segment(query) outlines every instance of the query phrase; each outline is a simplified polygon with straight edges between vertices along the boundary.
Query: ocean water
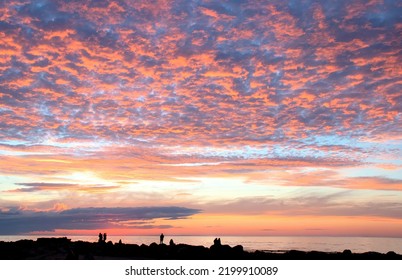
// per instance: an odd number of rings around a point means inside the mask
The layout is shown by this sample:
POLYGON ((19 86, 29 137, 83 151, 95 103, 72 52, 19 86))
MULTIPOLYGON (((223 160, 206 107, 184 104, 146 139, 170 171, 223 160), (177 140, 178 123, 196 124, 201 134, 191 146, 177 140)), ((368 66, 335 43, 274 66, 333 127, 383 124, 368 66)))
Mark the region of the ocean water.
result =
MULTIPOLYGON (((359 237, 335 237, 289 236, 218 236, 221 240, 222 244, 227 244, 231 246, 242 245, 244 249, 249 251, 262 250, 278 251, 285 250, 296 250, 311 251, 313 250, 327 252, 341 252, 346 249, 356 253, 360 253, 372 251, 383 253, 393 251, 402 255, 402 238, 359 237)), ((165 236, 165 243, 169 243, 172 238, 176 244, 182 243, 193 245, 201 245, 206 247, 210 247, 217 236, 165 236)), ((136 244, 140 245, 145 244, 149 245, 153 242, 159 243, 159 236, 108 236, 106 241, 111 241, 115 243, 120 240, 124 243, 136 244)), ((0 236, 0 241, 15 241, 23 239, 28 239, 35 240, 40 237, 62 237, 60 236, 44 236, 24 235, 0 236)), ((73 241, 81 240, 91 242, 97 242, 99 236, 66 236, 73 241)))

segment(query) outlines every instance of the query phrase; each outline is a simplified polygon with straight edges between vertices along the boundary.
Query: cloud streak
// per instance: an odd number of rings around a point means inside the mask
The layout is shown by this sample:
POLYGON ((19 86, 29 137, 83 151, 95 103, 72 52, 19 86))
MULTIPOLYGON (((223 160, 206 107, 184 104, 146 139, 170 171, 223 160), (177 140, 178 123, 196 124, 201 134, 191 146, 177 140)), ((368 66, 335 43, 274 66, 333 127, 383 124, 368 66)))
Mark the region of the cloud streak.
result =
POLYGON ((87 192, 94 193, 107 192, 115 190, 119 188, 119 186, 109 186, 97 185, 93 186, 89 185, 69 184, 63 183, 21 183, 17 184, 24 187, 22 188, 14 189, 8 191, 16 193, 21 192, 27 192, 50 191, 62 191, 66 190, 80 192, 87 192))
POLYGON ((200 212, 199 210, 180 207, 127 207, 125 208, 78 208, 65 210, 56 212, 52 211, 46 212, 36 212, 32 211, 11 209, 3 210, 0 213, 1 234, 22 234, 37 231, 54 231, 58 229, 75 229, 84 230, 118 228, 135 228, 139 229, 162 228, 172 227, 167 225, 155 225, 152 221, 156 219, 174 220, 175 219, 185 219, 200 212))
POLYGON ((318 195, 302 196, 289 199, 280 199, 261 197, 256 197, 216 203, 212 203, 204 206, 211 213, 235 213, 243 215, 263 215, 292 217, 305 216, 318 217, 322 216, 327 217, 375 217, 390 218, 399 220, 402 219, 401 211, 402 204, 397 202, 393 203, 374 202, 350 202, 346 204, 339 199, 343 196, 347 196, 347 193, 342 194, 330 195, 326 196, 318 195))

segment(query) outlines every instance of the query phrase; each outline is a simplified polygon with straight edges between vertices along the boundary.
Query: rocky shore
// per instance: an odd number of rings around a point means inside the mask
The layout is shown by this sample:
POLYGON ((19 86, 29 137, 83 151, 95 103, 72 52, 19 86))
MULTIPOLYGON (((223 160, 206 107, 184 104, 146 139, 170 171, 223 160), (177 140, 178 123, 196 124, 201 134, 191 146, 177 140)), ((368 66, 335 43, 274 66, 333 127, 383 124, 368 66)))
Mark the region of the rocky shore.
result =
POLYGON ((312 251, 308 252, 295 250, 283 251, 245 251, 241 245, 232 247, 228 245, 222 245, 216 242, 208 248, 203 246, 196 246, 184 244, 159 244, 153 243, 149 245, 142 244, 142 245, 106 242, 90 243, 92 242, 76 241, 72 242, 69 238, 38 238, 36 241, 32 240, 22 240, 14 242, 0 242, 0 259, 6 260, 37 259, 60 260, 75 260, 79 259, 86 260, 124 260, 145 259, 156 260, 160 259, 167 260, 171 259, 176 260, 216 260, 220 259, 259 260, 263 259, 270 260, 402 260, 402 255, 390 252, 384 254, 376 252, 354 253, 349 250, 345 250, 342 252, 326 252, 312 251))

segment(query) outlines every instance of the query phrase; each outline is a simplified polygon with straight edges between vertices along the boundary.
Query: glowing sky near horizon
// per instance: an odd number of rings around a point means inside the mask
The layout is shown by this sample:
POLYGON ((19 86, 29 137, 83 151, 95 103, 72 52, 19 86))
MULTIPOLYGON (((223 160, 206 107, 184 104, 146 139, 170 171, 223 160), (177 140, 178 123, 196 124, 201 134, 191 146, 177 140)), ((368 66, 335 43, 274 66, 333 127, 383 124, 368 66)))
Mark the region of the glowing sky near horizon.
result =
POLYGON ((115 0, 9 0, 0 2, 0 234, 95 234, 106 229, 110 234, 195 234, 402 236, 402 3, 398 1, 316 1, 163 0, 147 1, 115 0))

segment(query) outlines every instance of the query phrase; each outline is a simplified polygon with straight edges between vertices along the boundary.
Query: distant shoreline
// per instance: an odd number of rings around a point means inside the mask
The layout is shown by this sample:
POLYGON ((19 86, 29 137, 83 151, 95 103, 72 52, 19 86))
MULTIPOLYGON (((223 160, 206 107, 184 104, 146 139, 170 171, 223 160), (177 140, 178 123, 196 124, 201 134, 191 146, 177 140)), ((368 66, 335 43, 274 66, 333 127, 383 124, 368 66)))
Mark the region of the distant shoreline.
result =
POLYGON ((66 237, 54 238, 43 237, 36 240, 0 241, 0 259, 5 260, 41 260, 75 260, 79 259, 86 260, 134 260, 139 259, 158 260, 210 260, 227 259, 250 260, 365 260, 402 260, 402 255, 391 251, 387 253, 370 252, 360 253, 354 253, 346 248, 341 252, 299 251, 301 250, 262 250, 248 251, 244 250, 242 245, 232 246, 220 244, 220 240, 209 247, 184 244, 162 244, 152 243, 148 245, 144 244, 131 244, 107 242, 98 242, 72 241, 66 237))

